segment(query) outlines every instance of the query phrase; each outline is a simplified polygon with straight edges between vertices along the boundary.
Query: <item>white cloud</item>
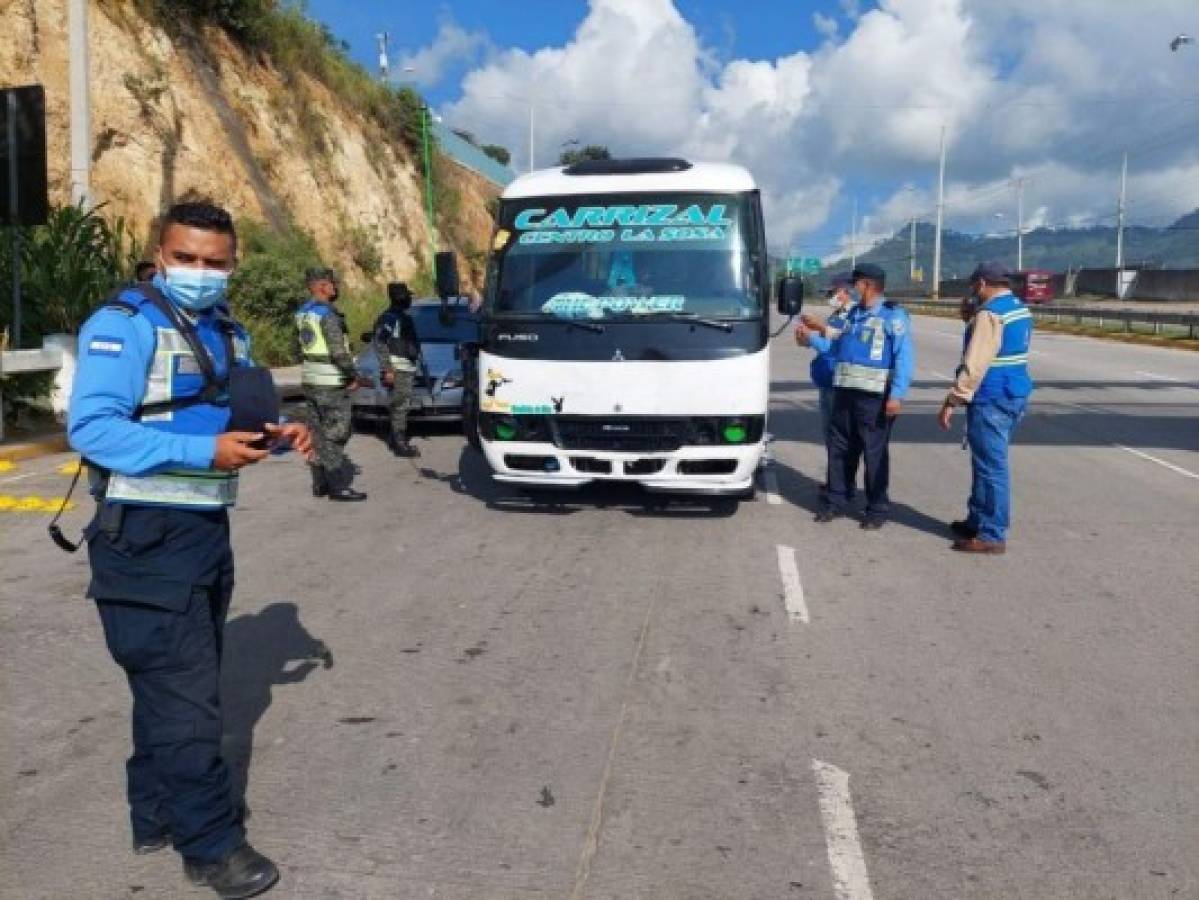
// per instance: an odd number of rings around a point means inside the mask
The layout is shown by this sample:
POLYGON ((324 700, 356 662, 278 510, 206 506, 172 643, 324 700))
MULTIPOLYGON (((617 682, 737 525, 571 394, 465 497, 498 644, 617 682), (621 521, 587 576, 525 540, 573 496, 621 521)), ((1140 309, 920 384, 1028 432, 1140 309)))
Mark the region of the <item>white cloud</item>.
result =
POLYGON ((396 63, 394 78, 399 81, 410 80, 421 86, 427 87, 439 84, 451 68, 472 65, 492 46, 490 40, 484 33, 467 31, 448 18, 441 22, 437 35, 427 47, 400 55, 396 63), (410 66, 414 71, 408 74, 402 70, 410 66))
POLYGON ((836 17, 825 15, 818 11, 813 13, 813 25, 817 32, 823 36, 826 40, 832 40, 836 38, 838 33, 838 23, 836 17))
POLYGON ((841 35, 834 18, 816 12, 812 21, 825 38, 818 47, 772 59, 730 59, 705 46, 672 0, 589 0, 588 12, 569 41, 560 46, 497 52, 463 78, 461 99, 442 110, 450 122, 512 147, 517 163, 526 163, 530 105, 535 106, 537 163, 552 164, 565 140, 607 144, 617 154, 680 153, 702 159, 731 159, 749 167, 763 187, 772 242, 783 248, 822 230, 848 234, 851 190, 860 197, 863 243, 887 235, 914 214, 930 219, 935 201, 931 194, 942 124, 949 125, 948 225, 991 230, 997 211, 1014 219, 1015 198, 1009 180, 1018 173, 1029 177, 1025 201, 1030 223, 1059 224, 1106 214, 1114 206, 1113 179, 1121 142, 1145 148, 1134 154, 1129 191, 1139 215, 1165 217, 1199 206, 1199 120, 1193 101, 1199 54, 1169 54, 1167 37, 1183 30, 1195 0, 1145 0, 1136 4, 1090 4, 1056 0, 881 0, 875 9, 841 0, 851 28, 841 35), (1172 135, 1175 143, 1149 147, 1172 135))

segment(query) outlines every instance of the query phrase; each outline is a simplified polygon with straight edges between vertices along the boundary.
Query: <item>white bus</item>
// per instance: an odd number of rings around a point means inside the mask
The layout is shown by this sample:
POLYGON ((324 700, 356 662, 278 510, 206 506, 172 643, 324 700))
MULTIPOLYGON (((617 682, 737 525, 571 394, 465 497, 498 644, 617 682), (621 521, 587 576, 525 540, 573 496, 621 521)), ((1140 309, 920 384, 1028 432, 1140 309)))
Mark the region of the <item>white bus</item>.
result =
MULTIPOLYGON (((750 174, 738 166, 656 158, 594 161, 532 173, 515 180, 503 193, 488 266, 479 347, 472 361, 466 415, 467 436, 482 450, 497 480, 530 487, 578 487, 593 481, 634 482, 654 491, 750 495, 765 446, 769 382, 769 270, 759 193, 750 174)), ((799 280, 788 280, 780 288, 779 311, 794 316, 802 300, 799 280)))

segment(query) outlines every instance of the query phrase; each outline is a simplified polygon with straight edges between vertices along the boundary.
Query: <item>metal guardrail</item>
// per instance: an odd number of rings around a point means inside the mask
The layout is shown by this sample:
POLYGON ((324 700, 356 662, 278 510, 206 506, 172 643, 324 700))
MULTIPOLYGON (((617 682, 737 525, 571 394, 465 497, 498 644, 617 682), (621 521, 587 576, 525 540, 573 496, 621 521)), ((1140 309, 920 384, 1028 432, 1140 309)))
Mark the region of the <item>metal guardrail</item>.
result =
MULTIPOLYGON (((1150 311, 1131 309, 1091 309, 1079 306, 1029 304, 1028 308, 1037 319, 1053 322, 1081 325, 1092 324, 1101 329, 1117 330, 1130 333, 1143 328, 1156 335, 1185 330, 1187 337, 1194 340, 1199 332, 1199 314, 1150 311)), ((905 308, 917 312, 923 309, 935 312, 956 312, 960 302, 925 299, 902 300, 905 308)))
POLYGON ((434 122, 432 127, 433 133, 439 148, 442 152, 461 165, 471 170, 502 188, 511 183, 516 177, 513 171, 485 154, 482 150, 460 137, 442 123, 434 122))

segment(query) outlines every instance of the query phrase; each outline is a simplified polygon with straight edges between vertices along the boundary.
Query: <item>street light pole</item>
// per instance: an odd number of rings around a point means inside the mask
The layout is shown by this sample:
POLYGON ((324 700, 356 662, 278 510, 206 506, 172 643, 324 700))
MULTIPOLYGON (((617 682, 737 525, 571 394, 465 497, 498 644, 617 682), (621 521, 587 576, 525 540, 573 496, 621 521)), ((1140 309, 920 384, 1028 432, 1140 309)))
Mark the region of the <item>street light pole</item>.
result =
POLYGON ((853 210, 851 224, 851 270, 856 268, 857 249, 856 244, 857 227, 858 201, 855 195, 853 202, 853 210))
POLYGON ((436 233, 432 170, 432 157, 430 131, 430 123, 431 111, 427 105, 422 103, 421 109, 422 115, 422 139, 425 170, 425 183, 430 246, 430 259, 431 273, 435 280, 436 274, 435 266, 436 254, 436 233))
POLYGON ((87 9, 87 0, 70 0, 68 15, 69 41, 70 147, 70 178, 72 203, 91 207, 90 174, 91 138, 89 87, 89 59, 87 9))
POLYGON ((1023 271, 1023 207, 1025 178, 1019 178, 1016 183, 1017 189, 1017 271, 1023 271))
POLYGON ((934 300, 940 297, 940 285, 942 246, 942 235, 944 211, 944 187, 946 163, 946 126, 944 123, 941 130, 938 187, 938 197, 936 211, 936 221, 931 296, 934 300))
POLYGON ((1121 274, 1124 267, 1124 259, 1123 238, 1125 222, 1127 162, 1128 155, 1126 151, 1123 156, 1118 204, 1117 227, 1116 265, 1117 273, 1117 291, 1120 287, 1121 274))

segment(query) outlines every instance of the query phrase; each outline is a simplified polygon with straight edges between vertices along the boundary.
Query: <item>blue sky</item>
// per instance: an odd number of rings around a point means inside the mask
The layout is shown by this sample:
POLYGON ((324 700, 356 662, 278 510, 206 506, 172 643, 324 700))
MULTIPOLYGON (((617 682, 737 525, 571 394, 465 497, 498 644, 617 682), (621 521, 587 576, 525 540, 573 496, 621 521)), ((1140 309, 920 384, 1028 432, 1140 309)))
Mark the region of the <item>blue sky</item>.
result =
MULTIPOLYGON (((498 3, 493 0, 453 0, 449 2, 425 2, 381 3, 368 0, 307 0, 308 13, 325 23, 350 46, 355 59, 372 69, 377 65, 376 34, 382 30, 390 33, 393 53, 425 47, 435 39, 439 24, 448 18, 466 30, 485 32, 499 48, 516 47, 531 51, 545 46, 560 46, 569 40, 589 9, 586 0, 521 0, 517 3, 498 3)), ((808 2, 801 0, 678 0, 676 6, 705 42, 723 58, 771 59, 818 46, 821 38, 813 26, 812 14, 818 12, 849 21, 838 1, 808 2)), ((456 99, 459 86, 451 76, 427 91, 434 104, 456 99)), ((872 3, 849 4, 849 9, 867 9, 872 3)), ((460 67, 448 74, 460 77, 464 70, 460 67)))
POLYGON ((567 140, 606 144, 617 154, 674 154, 743 163, 763 187, 771 239, 777 249, 827 256, 848 250, 853 202, 859 209, 858 248, 892 233, 912 219, 933 219, 939 134, 946 127, 948 153, 946 225, 974 232, 1014 230, 1017 178, 1025 186, 1025 228, 1111 223, 1121 149, 1142 147, 1129 157, 1129 209, 1133 221, 1160 225, 1199 206, 1199 49, 1170 54, 1168 41, 1180 31, 1196 31, 1195 0, 748 0, 445 0, 439 3, 308 0, 306 9, 348 44, 355 59, 375 69, 377 31, 390 32, 393 73, 406 61, 417 64, 419 86, 448 124, 510 148, 517 170, 529 165, 529 107, 536 108, 535 162, 549 165, 567 140), (1163 134, 1171 138, 1146 147, 1146 140, 1163 134))

